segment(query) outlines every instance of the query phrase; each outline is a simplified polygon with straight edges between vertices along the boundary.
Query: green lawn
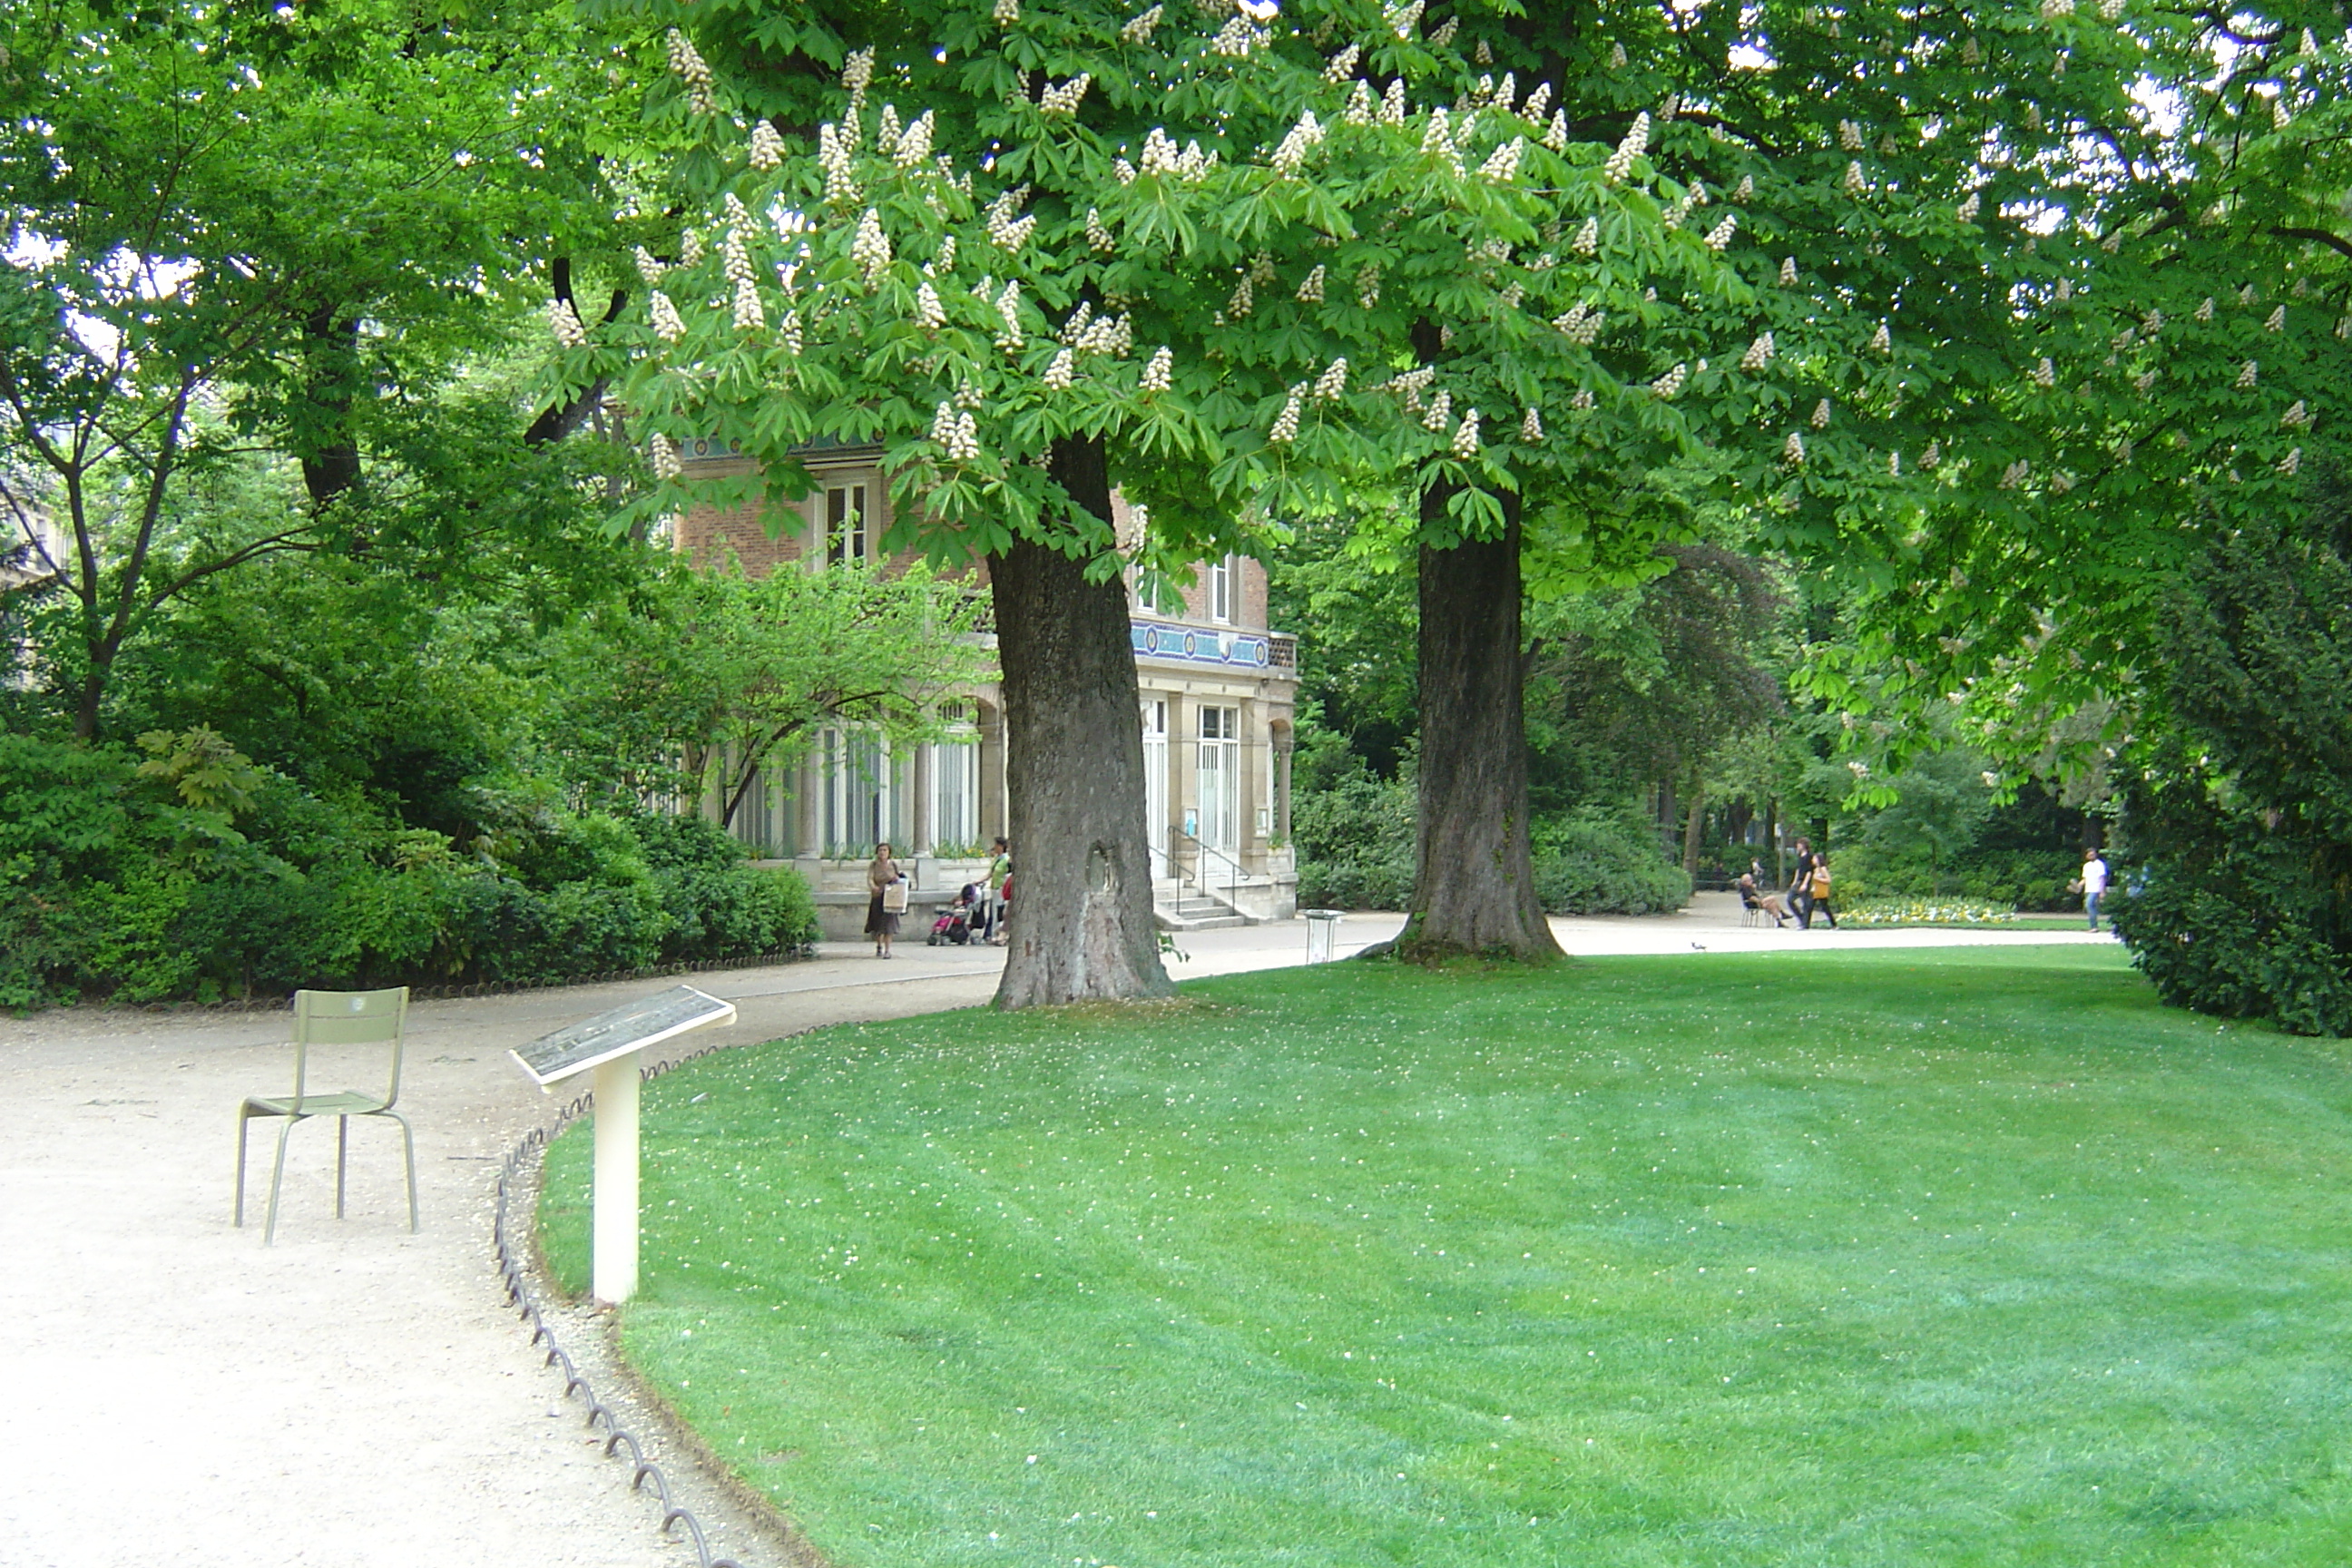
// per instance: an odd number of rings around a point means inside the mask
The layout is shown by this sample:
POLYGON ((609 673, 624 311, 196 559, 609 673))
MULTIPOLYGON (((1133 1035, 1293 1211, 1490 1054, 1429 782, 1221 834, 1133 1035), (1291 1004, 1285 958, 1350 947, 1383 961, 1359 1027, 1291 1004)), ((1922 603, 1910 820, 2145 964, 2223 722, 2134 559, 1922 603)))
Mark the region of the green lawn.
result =
MULTIPOLYGON (((1439 975, 1355 963, 1192 984, 1180 1004, 1133 1014, 960 1015, 826 1031, 712 1058, 656 1081, 646 1095, 645 1292, 624 1321, 629 1353, 709 1438, 842 1565, 1575 1564, 2339 1564, 2352 1558, 2352 1225, 2345 1049, 2160 1009, 2116 951, 2061 948, 1600 960, 1542 973, 1439 975)), ((545 1240, 566 1280, 584 1281, 588 1139, 572 1134, 551 1152, 545 1240)))

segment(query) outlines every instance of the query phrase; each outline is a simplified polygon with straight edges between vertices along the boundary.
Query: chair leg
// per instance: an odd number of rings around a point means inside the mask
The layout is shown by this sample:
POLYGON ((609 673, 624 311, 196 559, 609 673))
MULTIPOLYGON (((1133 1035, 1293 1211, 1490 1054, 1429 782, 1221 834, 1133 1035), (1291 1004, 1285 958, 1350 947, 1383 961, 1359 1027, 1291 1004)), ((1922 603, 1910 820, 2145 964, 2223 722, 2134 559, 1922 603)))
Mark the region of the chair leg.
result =
POLYGON ((265 1247, 273 1245, 275 1225, 278 1215, 287 1142, 299 1118, 289 1116, 282 1129, 277 1149, 265 1229, 265 1247))
POLYGON ((414 1153, 413 1135, 409 1123, 398 1112, 387 1111, 383 1112, 400 1124, 404 1141, 404 1151, 412 1235, 419 1230, 414 1153))
POLYGON ((240 1106, 238 1116, 238 1128, 236 1191, 233 1213, 233 1226, 241 1228, 246 1181, 247 1144, 247 1133, 251 1117, 246 1107, 240 1106))
POLYGON ((337 1159, 336 1216, 340 1220, 345 1218, 345 1199, 349 1116, 339 1116, 337 1159))

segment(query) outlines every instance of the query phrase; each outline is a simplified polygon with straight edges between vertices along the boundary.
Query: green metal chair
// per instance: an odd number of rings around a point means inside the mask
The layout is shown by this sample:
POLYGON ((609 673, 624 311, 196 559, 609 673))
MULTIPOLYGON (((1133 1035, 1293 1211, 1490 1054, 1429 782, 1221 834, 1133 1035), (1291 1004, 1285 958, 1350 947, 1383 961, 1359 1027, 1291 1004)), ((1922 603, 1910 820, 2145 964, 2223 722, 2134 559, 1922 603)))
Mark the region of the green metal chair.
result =
POLYGON ((247 1098, 239 1108, 235 1224, 243 1224, 248 1122, 255 1117, 285 1118, 278 1142, 265 1231, 265 1246, 273 1243, 288 1138, 299 1121, 320 1115, 338 1118, 336 1216, 343 1218, 349 1121, 353 1116, 387 1116, 402 1129, 412 1233, 418 1227, 413 1133, 406 1120, 394 1110, 401 1074, 407 987, 365 992, 297 991, 294 1000, 295 1077, 291 1098, 247 1098), (391 1046, 390 1079, 382 1097, 353 1092, 317 1093, 308 1089, 309 1053, 312 1047, 383 1044, 391 1046))

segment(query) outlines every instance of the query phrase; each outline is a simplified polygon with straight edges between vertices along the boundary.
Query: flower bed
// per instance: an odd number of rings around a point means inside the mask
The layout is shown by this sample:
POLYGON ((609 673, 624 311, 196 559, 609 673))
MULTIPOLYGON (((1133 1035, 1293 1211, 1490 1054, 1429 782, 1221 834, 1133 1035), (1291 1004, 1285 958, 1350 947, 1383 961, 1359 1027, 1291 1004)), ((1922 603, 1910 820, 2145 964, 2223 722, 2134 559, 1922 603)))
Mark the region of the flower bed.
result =
POLYGON ((1836 911, 1841 925, 1880 926, 1927 924, 2015 924, 2021 919, 2017 910, 1979 902, 1948 901, 1922 899, 1873 900, 1849 909, 1841 908, 1836 911))

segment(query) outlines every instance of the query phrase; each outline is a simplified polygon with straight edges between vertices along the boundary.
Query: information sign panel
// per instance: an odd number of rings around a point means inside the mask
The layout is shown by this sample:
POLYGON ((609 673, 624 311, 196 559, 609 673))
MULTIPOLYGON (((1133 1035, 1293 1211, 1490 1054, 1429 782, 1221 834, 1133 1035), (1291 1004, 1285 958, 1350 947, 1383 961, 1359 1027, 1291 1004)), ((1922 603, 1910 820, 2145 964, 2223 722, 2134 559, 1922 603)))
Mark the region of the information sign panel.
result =
POLYGON ((733 1005, 682 984, 541 1037, 511 1053, 522 1068, 542 1089, 614 1058, 701 1026, 733 1022, 737 1015, 733 1005))

